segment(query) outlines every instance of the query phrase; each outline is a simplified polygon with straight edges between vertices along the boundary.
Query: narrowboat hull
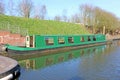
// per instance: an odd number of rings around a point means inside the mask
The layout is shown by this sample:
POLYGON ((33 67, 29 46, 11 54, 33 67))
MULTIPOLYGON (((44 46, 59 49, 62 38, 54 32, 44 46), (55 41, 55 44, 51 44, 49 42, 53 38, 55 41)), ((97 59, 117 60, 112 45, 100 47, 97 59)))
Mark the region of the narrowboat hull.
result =
POLYGON ((107 42, 105 39, 104 41, 100 41, 92 42, 87 44, 86 42, 86 44, 82 44, 67 46, 58 46, 54 47, 42 48, 31 48, 23 47, 25 48, 16 46, 8 45, 6 47, 6 52, 9 53, 15 54, 13 53, 18 54, 32 54, 41 53, 41 55, 44 55, 48 53, 51 54, 49 53, 54 53, 60 51, 66 51, 76 49, 85 48, 95 46, 103 45, 107 44, 107 42))

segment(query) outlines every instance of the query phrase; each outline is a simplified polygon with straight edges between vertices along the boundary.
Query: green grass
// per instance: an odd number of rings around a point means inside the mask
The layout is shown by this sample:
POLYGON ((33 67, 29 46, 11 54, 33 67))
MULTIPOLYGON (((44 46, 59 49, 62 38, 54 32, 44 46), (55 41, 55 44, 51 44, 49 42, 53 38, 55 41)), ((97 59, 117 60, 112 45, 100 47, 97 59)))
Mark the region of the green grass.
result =
MULTIPOLYGON (((4 26, 0 25, 1 28, 0 29, 5 28, 5 26, 9 26, 6 24, 9 23, 10 25, 19 26, 22 30, 27 29, 28 29, 28 33, 31 34, 35 34, 48 35, 52 35, 50 34, 54 35, 58 34, 61 35, 65 35, 63 34, 67 35, 70 34, 68 35, 73 34, 89 34, 89 32, 84 28, 86 27, 81 26, 78 24, 69 23, 65 22, 61 22, 49 20, 44 20, 30 19, 19 17, 8 16, 0 15, 0 23, 3 23, 4 25, 4 26)), ((13 32, 14 32, 14 28, 13 30, 11 26, 8 28, 10 29, 11 27, 12 31, 13 32)), ((16 29, 18 29, 17 27, 16 29)), ((7 30, 7 27, 6 28, 7 30)), ((22 32, 21 33, 22 35, 22 32)))

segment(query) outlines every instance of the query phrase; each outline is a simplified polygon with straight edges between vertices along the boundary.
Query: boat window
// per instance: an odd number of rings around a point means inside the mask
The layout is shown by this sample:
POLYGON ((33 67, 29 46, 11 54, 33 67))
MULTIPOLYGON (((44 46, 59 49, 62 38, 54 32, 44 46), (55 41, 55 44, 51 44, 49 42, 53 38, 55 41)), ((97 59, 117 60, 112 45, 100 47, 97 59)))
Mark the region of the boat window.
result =
POLYGON ((91 41, 90 36, 88 36, 88 41, 91 41))
POLYGON ((54 61, 53 58, 46 58, 46 65, 50 65, 53 64, 54 61))
POLYGON ((64 60, 64 56, 60 56, 58 59, 58 62, 63 62, 64 60))
POLYGON ((68 42, 70 43, 74 43, 73 37, 68 37, 68 42))
POLYGON ((58 43, 60 44, 64 44, 65 43, 64 38, 65 37, 58 37, 58 43))
POLYGON ((82 49, 81 54, 81 56, 83 56, 85 52, 84 49, 82 49))
POLYGON ((96 41, 96 39, 94 35, 93 37, 93 41, 96 41))
POLYGON ((46 46, 47 45, 54 45, 54 39, 50 37, 45 37, 46 46))
POLYGON ((81 42, 84 42, 84 37, 82 35, 81 40, 81 42))
POLYGON ((72 59, 74 56, 71 52, 68 56, 68 59, 72 59))
POLYGON ((29 37, 28 36, 26 40, 29 41, 29 37))
POLYGON ((96 48, 95 49, 94 47, 93 52, 96 52, 96 48))

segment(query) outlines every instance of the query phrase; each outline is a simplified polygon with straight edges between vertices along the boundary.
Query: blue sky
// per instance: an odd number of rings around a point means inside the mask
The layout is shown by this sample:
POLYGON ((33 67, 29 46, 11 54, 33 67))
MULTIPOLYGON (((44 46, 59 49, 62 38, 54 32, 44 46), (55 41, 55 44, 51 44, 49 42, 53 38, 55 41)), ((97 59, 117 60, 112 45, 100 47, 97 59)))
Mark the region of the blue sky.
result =
MULTIPOLYGON (((78 12, 79 11, 78 7, 79 9, 79 5, 84 4, 88 4, 99 7, 114 14, 118 17, 120 18, 120 0, 31 0, 33 1, 35 5, 41 5, 45 4, 47 8, 47 12, 49 17, 52 17, 56 15, 61 15, 63 14, 63 10, 67 10, 67 11, 66 15, 70 16, 71 15, 78 12)), ((9 0, 3 0, 7 5, 7 1, 9 0)), ((16 2, 20 0, 15 0, 16 2)))

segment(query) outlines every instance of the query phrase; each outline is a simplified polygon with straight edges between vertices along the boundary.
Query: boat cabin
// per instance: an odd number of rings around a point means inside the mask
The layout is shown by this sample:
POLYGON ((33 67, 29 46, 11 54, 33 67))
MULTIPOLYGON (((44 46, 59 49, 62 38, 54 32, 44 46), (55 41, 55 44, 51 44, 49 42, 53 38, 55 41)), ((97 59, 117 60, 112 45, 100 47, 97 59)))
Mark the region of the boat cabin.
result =
POLYGON ((37 48, 50 48, 48 47, 52 48, 61 47, 65 46, 63 47, 68 46, 73 46, 83 44, 88 44, 96 42, 105 41, 105 35, 99 34, 95 34, 97 35, 49 35, 51 36, 45 35, 47 36, 41 35, 30 35, 26 36, 26 47, 37 48))

